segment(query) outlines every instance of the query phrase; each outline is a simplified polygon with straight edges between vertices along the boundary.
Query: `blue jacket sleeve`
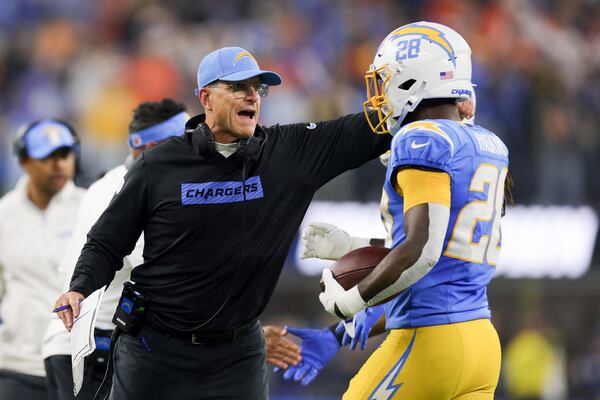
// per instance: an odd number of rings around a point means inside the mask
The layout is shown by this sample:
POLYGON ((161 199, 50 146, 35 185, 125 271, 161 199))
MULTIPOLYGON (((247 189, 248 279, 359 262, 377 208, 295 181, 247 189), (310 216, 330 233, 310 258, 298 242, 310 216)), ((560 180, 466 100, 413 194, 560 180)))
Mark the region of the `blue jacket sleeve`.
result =
POLYGON ((303 183, 315 190, 345 171, 356 168, 382 154, 390 148, 391 135, 380 135, 373 133, 363 113, 347 115, 334 120, 279 126, 279 133, 296 174, 303 183))

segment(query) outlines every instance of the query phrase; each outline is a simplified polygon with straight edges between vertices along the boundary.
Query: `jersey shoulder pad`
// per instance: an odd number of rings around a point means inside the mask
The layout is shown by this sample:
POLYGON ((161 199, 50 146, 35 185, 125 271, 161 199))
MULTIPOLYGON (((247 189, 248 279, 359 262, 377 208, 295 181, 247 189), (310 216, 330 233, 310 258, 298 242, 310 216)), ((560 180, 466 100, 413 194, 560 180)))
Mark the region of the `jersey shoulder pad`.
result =
POLYGON ((391 165, 395 168, 404 165, 416 165, 449 171, 449 164, 455 152, 455 145, 450 134, 446 132, 446 128, 442 125, 432 121, 418 121, 409 124, 402 128, 394 137, 392 144, 392 150, 391 165))

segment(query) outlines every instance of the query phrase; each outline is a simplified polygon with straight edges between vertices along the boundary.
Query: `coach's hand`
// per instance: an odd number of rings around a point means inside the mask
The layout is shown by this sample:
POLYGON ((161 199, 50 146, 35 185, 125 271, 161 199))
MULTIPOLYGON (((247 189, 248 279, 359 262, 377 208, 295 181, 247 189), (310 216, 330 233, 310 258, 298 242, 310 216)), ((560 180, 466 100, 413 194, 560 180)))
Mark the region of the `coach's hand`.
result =
POLYGON ((476 110, 476 105, 474 101, 472 100, 467 100, 457 103, 457 106, 458 111, 460 119, 463 120, 468 120, 473 118, 476 110))
POLYGON ((380 305, 367 308, 357 313, 354 317, 352 322, 354 330, 353 337, 347 332, 344 324, 339 324, 335 331, 339 333, 344 329, 344 335, 342 341, 342 346, 346 346, 350 343, 350 349, 354 351, 359 341, 361 350, 364 350, 371 331, 373 327, 381 317, 385 310, 384 305, 380 305))
POLYGON ((346 232, 335 225, 323 222, 312 222, 303 230, 302 240, 301 259, 314 258, 336 260, 352 250, 370 245, 370 239, 364 238, 352 237, 346 232))
POLYGON ((64 310, 57 312, 58 317, 61 319, 68 331, 71 331, 73 324, 74 319, 79 318, 80 308, 80 302, 84 299, 83 295, 77 292, 70 291, 61 295, 55 302, 54 309, 65 306, 71 306, 64 310))
POLYGON ((295 381, 300 381, 302 385, 308 385, 314 380, 321 370, 334 356, 338 351, 340 347, 338 341, 331 331, 327 328, 319 330, 317 329, 305 329, 289 327, 287 331, 302 339, 302 349, 301 353, 303 358, 301 362, 296 366, 290 366, 284 373, 283 377, 287 380, 292 379, 295 381))
POLYGON ((288 334, 287 328, 282 328, 271 325, 267 325, 263 327, 265 335, 266 361, 282 369, 287 369, 290 365, 295 366, 302 360, 301 351, 300 347, 290 340, 284 337, 288 334))

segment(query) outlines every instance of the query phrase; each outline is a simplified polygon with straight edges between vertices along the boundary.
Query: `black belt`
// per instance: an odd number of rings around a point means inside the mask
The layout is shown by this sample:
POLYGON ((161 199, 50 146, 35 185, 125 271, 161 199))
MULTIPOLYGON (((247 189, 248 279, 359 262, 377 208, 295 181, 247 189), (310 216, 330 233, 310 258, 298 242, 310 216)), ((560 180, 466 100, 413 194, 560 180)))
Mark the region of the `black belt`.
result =
POLYGON ((210 345, 228 343, 233 342, 234 338, 245 334, 249 332, 257 326, 259 320, 255 319, 237 328, 228 330, 207 331, 191 332, 184 332, 167 327, 160 323, 154 321, 149 318, 146 318, 145 323, 146 324, 159 333, 169 335, 190 344, 197 345, 210 345))

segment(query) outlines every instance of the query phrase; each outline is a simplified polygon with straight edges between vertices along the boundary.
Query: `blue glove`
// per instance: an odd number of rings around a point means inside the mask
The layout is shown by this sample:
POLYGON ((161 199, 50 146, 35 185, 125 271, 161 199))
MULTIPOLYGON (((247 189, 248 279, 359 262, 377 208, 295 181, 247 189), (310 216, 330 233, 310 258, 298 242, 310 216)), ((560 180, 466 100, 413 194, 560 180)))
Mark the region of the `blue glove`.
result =
MULTIPOLYGON (((380 318, 384 311, 384 305, 380 305, 367 308, 361 311, 354 316, 354 325, 355 333, 353 338, 345 331, 342 341, 342 346, 347 346, 350 342, 350 349, 354 351, 359 341, 361 345, 361 350, 364 350, 371 330, 374 325, 380 318)), ((344 325, 340 324, 336 329, 336 333, 340 333, 342 329, 345 329, 344 325)))
MULTIPOLYGON (((322 329, 307 329, 287 327, 287 331, 302 339, 301 347, 302 361, 295 366, 290 365, 284 373, 283 378, 287 380, 292 379, 295 381, 301 381, 301 384, 305 386, 311 383, 319 373, 322 368, 328 363, 339 350, 340 347, 338 341, 332 332, 328 328, 322 329)), ((279 370, 276 367, 274 371, 279 370)))

